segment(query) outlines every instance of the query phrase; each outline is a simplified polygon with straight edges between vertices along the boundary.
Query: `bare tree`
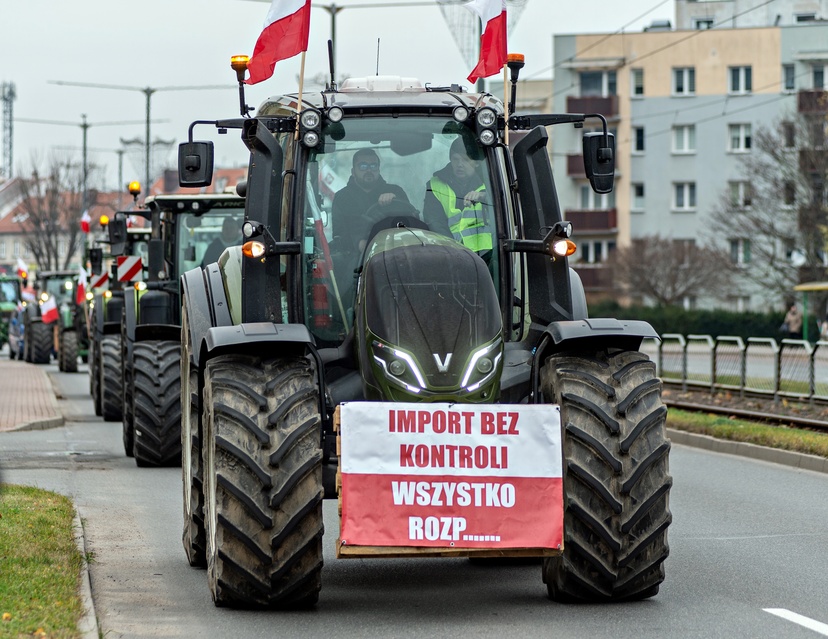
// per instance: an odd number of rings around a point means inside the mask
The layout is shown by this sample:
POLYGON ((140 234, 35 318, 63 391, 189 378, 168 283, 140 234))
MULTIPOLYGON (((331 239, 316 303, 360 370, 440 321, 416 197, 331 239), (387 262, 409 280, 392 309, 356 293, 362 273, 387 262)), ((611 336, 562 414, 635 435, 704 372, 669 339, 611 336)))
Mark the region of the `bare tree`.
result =
MULTIPOLYGON (((21 231, 25 233, 25 242, 32 253, 41 271, 67 269, 82 244, 80 221, 82 214, 83 191, 81 170, 69 163, 52 160, 44 176, 34 167, 30 177, 22 181, 22 199, 21 204, 24 214, 20 216, 21 231), (61 256, 60 248, 66 252, 61 256)), ((96 194, 90 191, 88 202, 94 202, 96 194)))
POLYGON ((767 296, 777 301, 790 297, 794 285, 803 281, 824 280, 828 274, 826 249, 828 213, 825 196, 826 182, 828 178, 828 147, 826 143, 826 105, 815 98, 810 112, 788 116, 772 127, 758 129, 752 139, 752 147, 742 162, 745 179, 740 182, 731 182, 719 205, 710 215, 710 230, 715 237, 728 239, 733 261, 739 263, 741 277, 767 292, 767 296))
POLYGON ((621 290, 633 298, 663 306, 678 304, 688 297, 714 297, 729 289, 733 273, 730 262, 723 253, 714 249, 698 246, 692 241, 674 240, 655 235, 634 239, 629 246, 616 249, 608 261, 616 290, 621 290))

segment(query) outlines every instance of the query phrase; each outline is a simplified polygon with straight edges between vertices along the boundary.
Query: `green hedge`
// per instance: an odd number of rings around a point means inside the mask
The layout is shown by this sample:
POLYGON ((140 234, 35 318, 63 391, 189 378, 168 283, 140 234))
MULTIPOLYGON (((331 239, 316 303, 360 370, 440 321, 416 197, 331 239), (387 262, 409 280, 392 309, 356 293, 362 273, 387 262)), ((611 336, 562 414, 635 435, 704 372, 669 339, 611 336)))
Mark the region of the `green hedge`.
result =
MULTIPOLYGON (((676 333, 684 335, 695 334, 716 336, 739 336, 745 339, 752 337, 772 337, 778 339, 786 336, 778 332, 784 318, 784 312, 761 313, 757 312, 736 312, 721 310, 685 310, 676 306, 664 307, 623 307, 611 300, 589 305, 589 317, 614 317, 620 319, 634 319, 646 321, 651 324, 658 333, 676 333)), ((815 341, 820 333, 814 317, 809 317, 809 340, 815 341)))

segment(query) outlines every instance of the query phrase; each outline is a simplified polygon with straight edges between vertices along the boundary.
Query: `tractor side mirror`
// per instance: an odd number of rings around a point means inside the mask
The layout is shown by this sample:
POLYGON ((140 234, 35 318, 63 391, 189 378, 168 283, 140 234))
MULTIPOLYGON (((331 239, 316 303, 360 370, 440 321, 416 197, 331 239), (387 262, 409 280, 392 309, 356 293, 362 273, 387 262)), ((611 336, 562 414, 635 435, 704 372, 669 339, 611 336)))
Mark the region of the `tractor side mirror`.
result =
POLYGON ((609 193, 613 190, 615 166, 615 139, 612 133, 607 133, 607 145, 604 144, 604 134, 599 132, 584 133, 583 140, 583 153, 585 172, 590 182, 592 189, 597 193, 609 193))
POLYGON ((103 261, 103 249, 99 248, 89 248, 89 257, 91 274, 95 275, 99 275, 102 273, 103 261))
POLYGON ((110 249, 110 254, 114 256, 124 255, 126 249, 127 237, 127 221, 124 215, 118 214, 113 217, 108 226, 110 249))
POLYGON ((179 145, 178 161, 179 185, 183 187, 199 187, 211 185, 214 160, 214 147, 212 141, 186 142, 179 145))

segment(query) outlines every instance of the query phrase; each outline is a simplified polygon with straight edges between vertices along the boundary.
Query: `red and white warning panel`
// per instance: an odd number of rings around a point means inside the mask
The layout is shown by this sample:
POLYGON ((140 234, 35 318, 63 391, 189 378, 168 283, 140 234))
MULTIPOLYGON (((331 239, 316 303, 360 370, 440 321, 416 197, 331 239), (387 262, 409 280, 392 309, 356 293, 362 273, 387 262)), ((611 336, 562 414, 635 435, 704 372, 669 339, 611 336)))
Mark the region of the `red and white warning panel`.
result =
POLYGON ((109 280, 109 276, 108 272, 104 272, 96 275, 94 274, 90 275, 90 288, 99 288, 103 287, 107 285, 109 280))
POLYGON ((141 280, 143 267, 141 256, 119 256, 117 259, 117 277, 119 282, 128 282, 141 280))
POLYGON ((366 402, 352 402, 340 405, 341 532, 337 550, 341 556, 362 556, 357 547, 371 547, 370 555, 405 554, 406 549, 472 554, 477 550, 499 551, 508 556, 510 549, 562 549, 563 538, 562 450, 559 406, 546 405, 405 404, 366 402))

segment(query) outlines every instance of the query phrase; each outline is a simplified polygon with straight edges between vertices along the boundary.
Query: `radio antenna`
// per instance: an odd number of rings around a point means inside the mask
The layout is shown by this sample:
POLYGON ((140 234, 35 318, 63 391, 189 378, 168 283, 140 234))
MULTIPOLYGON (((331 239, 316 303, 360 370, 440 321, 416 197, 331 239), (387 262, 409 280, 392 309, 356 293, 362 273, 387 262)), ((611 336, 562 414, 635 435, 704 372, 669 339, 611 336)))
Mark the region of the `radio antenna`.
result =
POLYGON ((333 47, 333 43, 331 39, 327 40, 329 62, 330 78, 330 87, 332 91, 336 92, 335 71, 334 66, 333 47))
POLYGON ((377 51, 376 72, 377 77, 379 74, 379 68, 380 48, 380 38, 378 38, 377 45, 377 51))

